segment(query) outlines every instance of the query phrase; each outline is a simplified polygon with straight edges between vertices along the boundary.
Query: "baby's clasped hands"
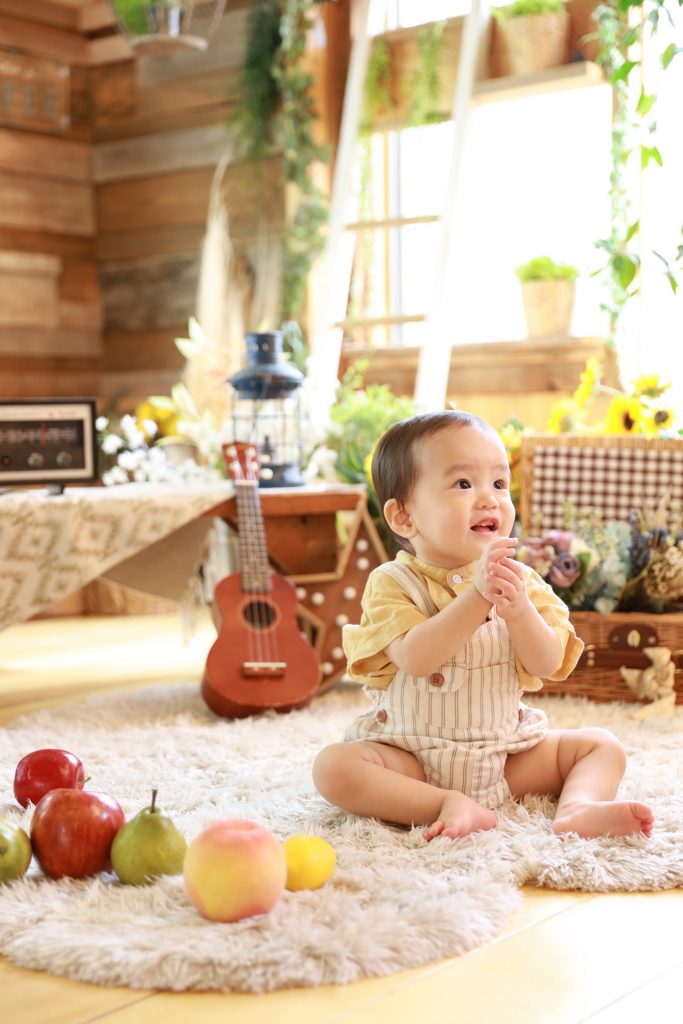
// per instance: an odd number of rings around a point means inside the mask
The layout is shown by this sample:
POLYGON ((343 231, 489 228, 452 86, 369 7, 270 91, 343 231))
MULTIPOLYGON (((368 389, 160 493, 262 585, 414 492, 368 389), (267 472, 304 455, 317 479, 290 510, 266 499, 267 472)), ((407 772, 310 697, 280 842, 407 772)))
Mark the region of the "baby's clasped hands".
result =
POLYGON ((512 560, 517 543, 517 539, 507 536, 496 537, 487 544, 480 558, 474 580, 474 585, 487 600, 492 600, 489 596, 492 581, 490 575, 492 567, 502 559, 512 560))
POLYGON ((500 618, 509 622, 521 616, 530 605, 523 566, 514 557, 514 546, 517 540, 512 540, 513 548, 503 547, 501 551, 496 547, 495 554, 489 551, 488 570, 485 576, 485 588, 482 592, 483 596, 493 604, 500 618))

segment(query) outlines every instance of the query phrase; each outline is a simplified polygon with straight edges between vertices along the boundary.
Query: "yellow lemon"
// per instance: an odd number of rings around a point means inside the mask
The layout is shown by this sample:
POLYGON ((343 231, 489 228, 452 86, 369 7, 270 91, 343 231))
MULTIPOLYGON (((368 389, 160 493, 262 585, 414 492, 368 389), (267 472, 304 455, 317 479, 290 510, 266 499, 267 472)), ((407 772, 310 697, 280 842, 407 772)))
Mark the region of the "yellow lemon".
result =
POLYGON ((332 846, 325 840, 316 836, 300 834, 291 837, 284 841, 283 845, 285 853, 287 870, 286 889, 290 891, 297 891, 305 889, 316 889, 323 885, 333 873, 336 862, 336 855, 332 846))

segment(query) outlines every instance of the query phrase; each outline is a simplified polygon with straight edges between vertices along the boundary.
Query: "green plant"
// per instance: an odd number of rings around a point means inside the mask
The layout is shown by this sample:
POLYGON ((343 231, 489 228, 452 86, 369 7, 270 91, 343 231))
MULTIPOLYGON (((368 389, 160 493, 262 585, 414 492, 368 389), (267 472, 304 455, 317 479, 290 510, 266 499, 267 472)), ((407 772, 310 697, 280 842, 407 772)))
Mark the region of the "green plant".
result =
POLYGON ((342 378, 335 402, 330 411, 332 426, 324 443, 337 454, 335 469, 341 479, 349 483, 364 483, 368 489, 368 506, 386 540, 387 535, 382 526, 381 513, 370 475, 370 460, 376 444, 381 436, 392 424, 413 414, 416 410, 412 398, 394 395, 388 385, 373 384, 363 387, 364 376, 367 366, 367 361, 360 361, 350 366, 342 378))
POLYGON ((568 0, 514 0, 514 2, 504 6, 492 8, 492 13, 498 21, 504 21, 514 17, 536 14, 549 14, 564 11, 568 0))
POLYGON ((246 44, 241 70, 237 84, 238 104, 229 122, 236 135, 241 154, 248 159, 259 159, 272 145, 272 125, 279 98, 279 91, 273 70, 281 40, 280 35, 281 10, 279 0, 266 0, 251 8, 247 20, 246 44))
POLYGON ((517 267, 515 272, 520 281, 563 280, 575 281, 579 273, 578 269, 572 265, 555 262, 550 256, 539 256, 517 267))
POLYGON ((364 108, 360 126, 361 133, 367 133, 371 131, 372 124, 378 113, 392 110, 396 106, 390 90, 392 70, 391 52, 387 41, 380 36, 374 40, 369 55, 364 87, 364 108))
MULTIPOLYGON (((587 38, 597 40, 600 47, 596 60, 603 66, 614 95, 611 154, 612 162, 610 179, 611 217, 609 236, 594 243, 605 255, 606 261, 600 272, 606 274, 609 298, 602 306, 610 315, 611 340, 613 344, 619 334, 623 311, 629 300, 638 294, 640 259, 638 247, 641 222, 633 216, 633 206, 627 181, 633 159, 638 158, 642 169, 653 163, 662 167, 663 157, 656 143, 656 95, 647 93, 641 80, 636 92, 632 86, 633 77, 642 73, 642 56, 638 60, 634 47, 641 46, 647 33, 655 40, 660 19, 669 16, 665 6, 666 0, 611 0, 597 7, 594 16, 598 30, 587 38)), ((683 267, 683 243, 672 256, 655 253, 662 264, 665 275, 675 294, 678 287, 678 274, 683 267)), ((661 66, 666 69, 683 48, 671 43, 658 54, 661 66)))
POLYGON ((120 22, 128 33, 133 36, 147 34, 149 30, 149 24, 147 16, 147 10, 152 7, 171 6, 178 6, 181 0, 112 0, 114 10, 120 22))
POLYGON ((328 200, 312 181, 312 165, 329 157, 328 149, 314 141, 313 124, 317 115, 310 92, 314 79, 304 68, 305 40, 311 25, 310 12, 314 0, 262 0, 249 14, 245 55, 236 95, 237 106, 230 123, 235 128, 240 158, 256 160, 281 152, 284 183, 294 187, 296 194, 294 208, 284 229, 281 312, 285 320, 294 319, 302 306, 310 267, 324 247, 328 210, 328 200))
POLYGON ((441 21, 428 25, 418 31, 417 39, 421 65, 411 76, 409 88, 411 99, 408 117, 409 123, 414 126, 433 123, 443 120, 443 115, 438 106, 441 94, 441 82, 440 63, 445 41, 445 22, 441 21))
POLYGON ((148 25, 145 12, 146 0, 113 0, 113 5, 115 13, 125 30, 132 35, 141 35, 146 33, 148 29, 148 25))

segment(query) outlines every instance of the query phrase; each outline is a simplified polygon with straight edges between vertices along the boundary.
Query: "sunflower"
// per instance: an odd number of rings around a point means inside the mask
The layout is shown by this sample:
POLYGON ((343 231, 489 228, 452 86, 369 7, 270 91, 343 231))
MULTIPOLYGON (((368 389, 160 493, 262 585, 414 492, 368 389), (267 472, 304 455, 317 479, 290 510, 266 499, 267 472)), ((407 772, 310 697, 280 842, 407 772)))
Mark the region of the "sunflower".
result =
POLYGON ((644 412, 641 401, 635 397, 624 395, 619 395, 612 400, 608 409, 605 429, 607 434, 639 434, 644 412))
POLYGON ((654 436, 665 430, 672 428, 675 417, 673 410, 664 407, 650 411, 644 421, 644 432, 650 436, 654 436))
POLYGON ((579 408, 583 408, 599 386, 602 374, 602 364, 596 356, 590 356, 587 361, 585 368, 580 377, 580 383, 573 394, 572 398, 579 408))
POLYGON ((633 394, 637 397, 644 397, 652 399, 658 398, 671 386, 671 382, 665 383, 660 382, 658 375, 655 374, 651 375, 642 375, 634 381, 633 388, 633 394))
POLYGON ((564 433, 576 431, 583 425, 585 413, 573 397, 560 400, 554 403, 549 414, 547 430, 552 433, 564 433))

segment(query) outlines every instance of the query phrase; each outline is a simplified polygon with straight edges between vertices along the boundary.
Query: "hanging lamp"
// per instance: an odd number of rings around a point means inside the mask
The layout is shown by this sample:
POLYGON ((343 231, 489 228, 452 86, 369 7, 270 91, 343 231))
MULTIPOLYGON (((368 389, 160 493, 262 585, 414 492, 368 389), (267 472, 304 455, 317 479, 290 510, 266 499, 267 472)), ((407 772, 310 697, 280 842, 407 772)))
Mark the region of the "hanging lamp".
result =
POLYGON ((130 45, 137 53, 148 56, 161 57, 179 53, 206 50, 225 8, 226 0, 110 0, 117 22, 130 45))

